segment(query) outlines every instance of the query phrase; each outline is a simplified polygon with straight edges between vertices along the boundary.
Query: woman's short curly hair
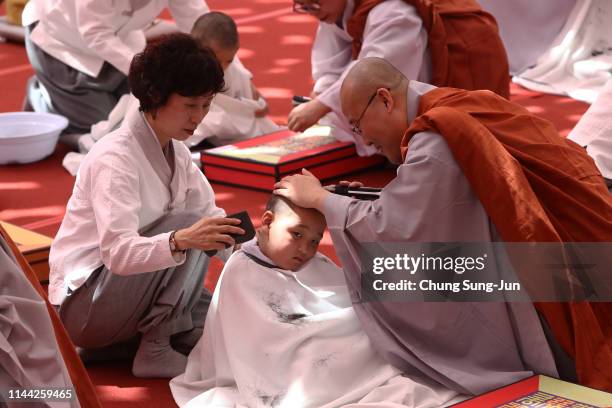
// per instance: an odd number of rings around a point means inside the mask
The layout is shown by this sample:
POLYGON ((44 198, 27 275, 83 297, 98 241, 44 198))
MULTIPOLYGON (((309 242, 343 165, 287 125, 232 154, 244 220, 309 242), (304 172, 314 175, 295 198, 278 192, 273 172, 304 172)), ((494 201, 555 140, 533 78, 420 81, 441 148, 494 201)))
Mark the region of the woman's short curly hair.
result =
POLYGON ((202 47, 198 42, 189 35, 180 32, 162 36, 147 45, 144 51, 135 55, 131 63, 128 78, 130 90, 139 101, 141 111, 150 112, 166 104, 170 95, 176 93, 182 96, 192 96, 213 95, 223 90, 225 86, 222 67, 212 51, 206 47, 202 47))

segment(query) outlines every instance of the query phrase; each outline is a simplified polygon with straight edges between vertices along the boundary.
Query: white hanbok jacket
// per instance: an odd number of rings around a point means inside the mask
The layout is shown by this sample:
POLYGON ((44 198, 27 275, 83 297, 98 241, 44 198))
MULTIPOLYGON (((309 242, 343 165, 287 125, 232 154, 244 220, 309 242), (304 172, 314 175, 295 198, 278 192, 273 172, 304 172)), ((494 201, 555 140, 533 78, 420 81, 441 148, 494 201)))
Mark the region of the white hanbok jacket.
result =
POLYGON ((141 236, 139 232, 166 216, 185 213, 211 217, 222 217, 226 213, 216 206, 213 190, 201 171, 193 164, 190 153, 182 142, 172 140, 175 154, 174 169, 170 168, 157 139, 141 113, 137 110, 130 110, 120 128, 106 136, 93 146, 80 167, 72 194, 68 202, 65 216, 51 248, 49 297, 51 304, 60 304, 66 295, 67 288, 74 290, 83 284, 95 269, 103 264, 115 274, 126 275, 155 271, 178 265, 185 261, 185 256, 174 258, 169 247, 169 231, 150 237, 141 236))

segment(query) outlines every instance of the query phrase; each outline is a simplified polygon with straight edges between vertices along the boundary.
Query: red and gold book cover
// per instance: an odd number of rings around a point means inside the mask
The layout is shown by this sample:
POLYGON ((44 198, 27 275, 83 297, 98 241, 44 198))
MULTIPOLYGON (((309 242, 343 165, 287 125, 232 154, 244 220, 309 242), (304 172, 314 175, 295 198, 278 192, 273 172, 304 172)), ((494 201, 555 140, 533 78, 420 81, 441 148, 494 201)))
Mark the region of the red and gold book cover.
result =
POLYGON ((358 156, 353 143, 339 141, 332 136, 330 126, 314 126, 301 133, 284 130, 253 138, 240 142, 203 151, 201 157, 203 171, 209 180, 229 184, 264 190, 271 191, 274 183, 286 175, 298 172, 303 168, 307 168, 321 179, 327 179, 377 165, 385 160, 380 156, 362 157, 358 156))
POLYGON ((454 408, 608 408, 612 407, 612 394, 544 376, 537 375, 460 403, 452 406, 454 408))

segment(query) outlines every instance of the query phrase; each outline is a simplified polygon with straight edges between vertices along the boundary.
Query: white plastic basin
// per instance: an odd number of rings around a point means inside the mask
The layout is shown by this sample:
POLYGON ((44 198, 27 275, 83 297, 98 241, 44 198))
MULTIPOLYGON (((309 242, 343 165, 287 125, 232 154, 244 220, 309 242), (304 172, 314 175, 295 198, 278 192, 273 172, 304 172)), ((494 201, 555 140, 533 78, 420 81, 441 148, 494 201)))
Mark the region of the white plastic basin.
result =
POLYGON ((68 120, 63 116, 47 113, 25 112, 10 112, 8 113, 0 113, 0 165, 15 163, 31 163, 42 159, 53 153, 60 134, 68 125, 68 120))

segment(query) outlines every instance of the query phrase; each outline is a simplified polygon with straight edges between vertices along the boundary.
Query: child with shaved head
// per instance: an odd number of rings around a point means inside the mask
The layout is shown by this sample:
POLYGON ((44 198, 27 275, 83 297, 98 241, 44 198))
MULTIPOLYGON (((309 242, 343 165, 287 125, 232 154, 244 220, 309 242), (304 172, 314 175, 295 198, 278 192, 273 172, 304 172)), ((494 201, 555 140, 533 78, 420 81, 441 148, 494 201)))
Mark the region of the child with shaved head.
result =
POLYGON ((235 22, 229 15, 214 11, 202 15, 196 20, 190 34, 203 46, 210 48, 216 55, 224 71, 225 89, 213 103, 210 114, 206 118, 190 140, 194 145, 205 138, 214 145, 222 145, 273 131, 277 128, 266 116, 268 112, 268 104, 253 84, 252 79, 253 75, 242 64, 236 55, 240 47, 239 35, 235 22), (250 117, 244 114, 245 109, 251 112, 250 117))
POLYGON ((186 372, 170 381, 173 395, 179 407, 219 406, 338 407, 353 403, 368 403, 375 407, 387 403, 420 408, 442 406, 456 394, 436 384, 406 377, 382 359, 373 349, 354 312, 341 269, 317 251, 326 225, 324 217, 318 211, 296 206, 280 196, 272 196, 261 219, 262 224, 257 233, 257 238, 244 244, 226 263, 207 315, 203 337, 190 354, 186 372))
POLYGON ((273 264, 286 270, 297 271, 317 254, 317 249, 326 226, 325 218, 318 211, 295 206, 285 199, 278 196, 271 196, 262 218, 262 226, 258 231, 258 246, 261 253, 271 260, 273 264))
POLYGON ((196 21, 191 31, 191 35, 204 46, 211 48, 216 55, 225 71, 234 60, 234 58, 239 48, 239 37, 236 24, 230 16, 220 12, 213 11, 202 15, 196 21))

